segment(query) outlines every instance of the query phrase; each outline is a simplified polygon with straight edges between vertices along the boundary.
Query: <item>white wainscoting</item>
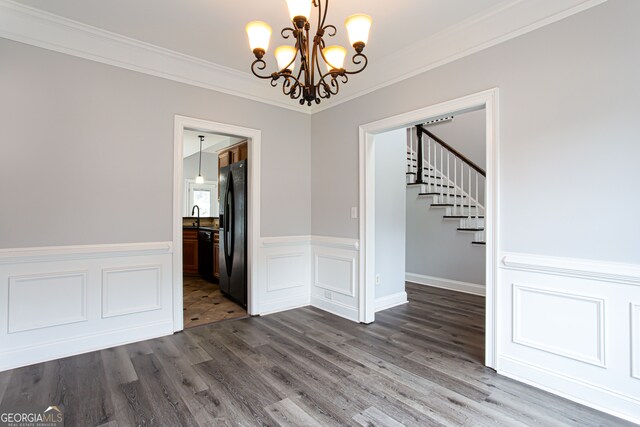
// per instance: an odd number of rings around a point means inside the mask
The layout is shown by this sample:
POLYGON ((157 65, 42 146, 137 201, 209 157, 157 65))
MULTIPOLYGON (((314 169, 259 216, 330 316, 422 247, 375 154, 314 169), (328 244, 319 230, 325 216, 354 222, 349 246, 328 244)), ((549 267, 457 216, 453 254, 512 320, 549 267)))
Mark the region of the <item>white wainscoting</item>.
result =
POLYGON ((499 279, 499 347, 498 372, 595 408, 640 423, 640 383, 638 376, 638 348, 639 336, 640 266, 596 261, 523 254, 504 253, 502 257, 499 279))
POLYGON ((633 302, 630 304, 631 308, 631 335, 632 335, 631 339, 632 347, 631 357, 632 377, 636 379, 640 380, 640 302, 633 302))
POLYGON ((9 314, 0 318, 0 371, 122 344, 171 334, 173 330, 172 319, 172 246, 170 242, 74 246, 0 250, 0 312, 9 314))
POLYGON ((412 283, 446 289, 472 294, 476 295, 485 296, 486 290, 485 286, 478 284, 458 281, 419 274, 407 272, 405 276, 405 280, 412 283))
POLYGON ((311 305, 337 315, 357 322, 359 318, 358 269, 358 240, 350 239, 316 236, 311 236, 311 305))
POLYGON ((273 237, 261 239, 259 258, 259 314, 262 315, 309 305, 310 301, 309 287, 310 273, 310 236, 287 236, 285 237, 273 237))

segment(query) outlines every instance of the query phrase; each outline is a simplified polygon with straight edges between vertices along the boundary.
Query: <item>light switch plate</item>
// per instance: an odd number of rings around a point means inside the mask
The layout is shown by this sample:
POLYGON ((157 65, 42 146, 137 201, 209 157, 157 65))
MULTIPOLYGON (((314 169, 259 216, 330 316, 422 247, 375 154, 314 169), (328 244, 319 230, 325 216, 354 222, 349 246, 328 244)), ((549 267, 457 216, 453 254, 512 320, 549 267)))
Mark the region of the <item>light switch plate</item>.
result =
POLYGON ((357 207, 351 207, 351 218, 353 219, 357 219, 358 217, 358 211, 357 207))

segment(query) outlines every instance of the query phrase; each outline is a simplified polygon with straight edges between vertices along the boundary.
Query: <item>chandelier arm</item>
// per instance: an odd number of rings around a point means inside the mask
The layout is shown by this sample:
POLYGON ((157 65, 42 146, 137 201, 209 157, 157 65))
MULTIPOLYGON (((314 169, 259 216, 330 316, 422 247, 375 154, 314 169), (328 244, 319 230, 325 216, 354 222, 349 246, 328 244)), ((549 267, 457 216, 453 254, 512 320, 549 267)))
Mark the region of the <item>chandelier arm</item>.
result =
POLYGON ((320 34, 320 30, 324 30, 326 18, 328 10, 328 0, 325 0, 324 14, 322 11, 322 0, 319 0, 318 3, 319 11, 318 32, 320 34))
POLYGON ((284 95, 289 96, 293 99, 299 98, 302 92, 301 88, 300 83, 297 78, 291 75, 286 75, 282 86, 282 90, 284 95))
POLYGON ((291 35, 295 36, 295 29, 290 27, 287 27, 283 29, 282 28, 281 35, 284 39, 287 39, 291 36, 288 34, 284 34, 290 31, 291 35))
POLYGON ((278 73, 274 73, 266 75, 262 75, 257 72, 266 69, 266 63, 264 60, 260 59, 256 59, 252 64, 251 66, 251 70, 254 75, 259 78, 264 79, 268 79, 273 78, 273 75, 278 73))
POLYGON ((352 63, 356 65, 358 65, 362 64, 362 66, 358 69, 351 71, 345 70, 345 74, 357 74, 361 72, 367 67, 368 63, 368 59, 365 54, 360 53, 356 53, 352 58, 352 63))
POLYGON ((333 25, 327 25, 323 27, 323 31, 330 37, 334 37, 336 35, 337 31, 336 27, 333 25))

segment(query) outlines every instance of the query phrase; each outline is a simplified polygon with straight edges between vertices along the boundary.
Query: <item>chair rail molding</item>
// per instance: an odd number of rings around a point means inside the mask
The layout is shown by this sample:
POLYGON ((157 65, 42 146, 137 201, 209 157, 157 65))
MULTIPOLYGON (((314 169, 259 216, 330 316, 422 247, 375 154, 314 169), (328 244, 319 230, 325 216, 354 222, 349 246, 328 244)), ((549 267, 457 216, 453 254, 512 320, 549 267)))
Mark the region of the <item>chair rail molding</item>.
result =
POLYGON ((582 278, 640 286, 640 265, 593 260, 538 255, 518 253, 502 253, 502 268, 515 270, 526 271, 582 278))

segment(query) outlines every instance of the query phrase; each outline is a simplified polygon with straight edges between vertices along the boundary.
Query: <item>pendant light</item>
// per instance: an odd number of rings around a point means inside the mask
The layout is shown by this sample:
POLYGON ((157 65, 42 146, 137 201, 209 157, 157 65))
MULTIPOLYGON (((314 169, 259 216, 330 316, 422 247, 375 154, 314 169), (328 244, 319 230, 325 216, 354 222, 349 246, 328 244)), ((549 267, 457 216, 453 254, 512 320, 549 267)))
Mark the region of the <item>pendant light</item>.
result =
POLYGON ((202 152, 202 144, 205 137, 203 135, 199 135, 200 142, 199 159, 199 171, 198 175, 195 180, 196 185, 197 184, 202 184, 204 183, 204 179, 202 175, 201 174, 202 152))

